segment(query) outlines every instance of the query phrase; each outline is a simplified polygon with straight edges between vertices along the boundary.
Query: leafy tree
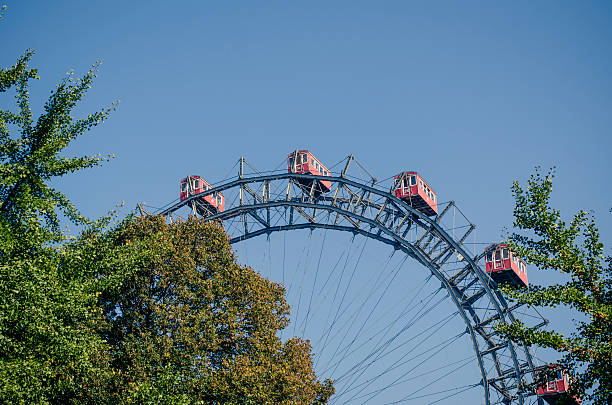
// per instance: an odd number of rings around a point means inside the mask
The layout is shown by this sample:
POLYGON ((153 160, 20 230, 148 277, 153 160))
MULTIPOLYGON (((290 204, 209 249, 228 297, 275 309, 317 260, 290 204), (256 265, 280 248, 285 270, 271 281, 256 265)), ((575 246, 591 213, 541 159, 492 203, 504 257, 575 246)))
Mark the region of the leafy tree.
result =
POLYGON ((289 308, 285 300, 283 287, 262 277, 252 269, 238 264, 223 228, 219 225, 192 218, 168 225, 162 217, 140 217, 134 220, 128 219, 113 232, 100 237, 94 234, 80 242, 93 266, 103 270, 99 275, 109 286, 100 298, 104 314, 110 326, 106 337, 113 354, 114 385, 112 402, 121 403, 288 404, 324 404, 333 392, 331 381, 319 382, 313 372, 309 342, 295 338, 282 343, 276 333, 288 324, 289 308))
POLYGON ((37 78, 37 70, 27 66, 33 52, 27 51, 12 68, 0 69, 0 94, 15 88, 16 111, 0 110, 0 346, 0 397, 6 403, 47 403, 94 402, 87 399, 101 397, 101 382, 108 369, 105 343, 100 334, 103 319, 97 308, 97 280, 85 269, 73 265, 79 253, 66 249, 65 237, 60 231, 59 212, 78 225, 91 224, 74 207, 64 195, 47 184, 51 179, 98 164, 103 160, 99 155, 74 158, 62 157, 61 153, 70 141, 103 121, 111 111, 106 109, 81 119, 72 118, 71 113, 92 83, 96 70, 95 66, 79 80, 70 76, 59 84, 45 105, 43 114, 35 121, 30 108, 28 86, 30 81, 37 78))
POLYGON ((96 65, 79 80, 70 76, 59 84, 45 105, 43 114, 35 121, 29 103, 28 82, 37 78, 37 71, 28 67, 33 52, 28 51, 9 69, 0 69, 0 94, 15 88, 17 111, 0 110, 0 347, 0 402, 15 404, 83 403, 92 404, 139 403, 324 404, 333 392, 331 381, 319 382, 313 374, 309 343, 296 338, 282 343, 275 333, 287 325, 289 312, 282 287, 260 277, 251 269, 237 264, 222 228, 194 220, 167 226, 161 218, 127 219, 115 229, 108 231, 109 217, 93 222, 84 217, 61 192, 49 186, 50 180, 99 164, 106 159, 98 155, 70 158, 61 155, 68 143, 103 121, 112 110, 105 109, 77 120, 70 115, 95 78, 96 65), (69 238, 59 230, 62 216, 86 230, 77 238, 69 238))
POLYGON ((564 283, 556 283, 549 286, 531 286, 527 289, 513 289, 506 287, 504 292, 514 300, 532 306, 555 307, 563 305, 577 311, 584 320, 578 320, 576 331, 569 335, 552 330, 537 330, 529 328, 520 322, 499 328, 505 335, 515 340, 524 340, 528 343, 556 350, 563 355, 558 364, 572 375, 574 379, 570 393, 599 405, 612 404, 612 257, 604 257, 604 247, 599 237, 599 233, 592 215, 585 211, 578 212, 568 224, 562 220, 560 212, 550 206, 554 170, 543 176, 538 168, 524 189, 515 181, 511 189, 515 199, 514 226, 518 231, 509 236, 510 246, 521 257, 542 270, 558 272, 563 279, 569 279, 564 283))

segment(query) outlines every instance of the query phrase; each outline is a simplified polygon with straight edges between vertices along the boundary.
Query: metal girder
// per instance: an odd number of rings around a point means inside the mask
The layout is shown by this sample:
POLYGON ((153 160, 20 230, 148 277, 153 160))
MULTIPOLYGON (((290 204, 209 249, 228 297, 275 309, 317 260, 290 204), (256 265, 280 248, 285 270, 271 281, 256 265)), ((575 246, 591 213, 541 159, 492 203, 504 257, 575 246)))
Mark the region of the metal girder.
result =
MULTIPOLYGON (((442 251, 439 255, 433 258, 433 260, 437 262, 440 257, 441 257, 448 252, 448 254, 443 260, 439 262, 440 265, 444 263, 452 256, 453 252, 454 251, 448 251, 452 249, 448 246, 447 248, 442 251)), ((472 223, 471 225, 465 233, 459 240, 458 243, 459 245, 463 245, 464 242, 471 233, 475 228, 475 227, 472 223)))
POLYGON ((476 301, 486 294, 486 290, 483 288, 478 291, 469 297, 465 299, 462 303, 462 305, 467 306, 465 305, 470 306, 476 301))
POLYGON ((483 356, 501 349, 507 347, 507 343, 503 343, 489 348, 481 352, 481 356, 482 354, 483 356))
MULTIPOLYGON (((480 323, 480 326, 485 326, 494 321, 498 320, 499 318, 499 314, 496 314, 491 317, 487 319, 480 323)), ((519 303, 518 303, 509 308, 508 306, 507 312, 511 312, 516 309, 520 307, 525 304, 519 303)))
POLYGON ((270 226, 268 222, 261 218, 257 213, 258 212, 248 212, 249 215, 255 219, 261 224, 266 227, 268 227, 270 226))
MULTIPOLYGON (((451 201, 443 210, 440 214, 436 216, 435 222, 439 224, 441 220, 446 214, 450 209, 450 208, 454 206, 454 201, 451 201)), ((422 248, 424 251, 432 241, 434 239, 435 235, 434 234, 430 232, 427 239, 423 245, 422 248)), ((431 250, 429 254, 434 251, 437 245, 437 243, 431 250)), ((420 245, 420 240, 416 243, 420 245)), ((421 238, 422 239, 425 235, 424 233, 421 238)), ((440 244, 441 241, 436 242, 440 244)))

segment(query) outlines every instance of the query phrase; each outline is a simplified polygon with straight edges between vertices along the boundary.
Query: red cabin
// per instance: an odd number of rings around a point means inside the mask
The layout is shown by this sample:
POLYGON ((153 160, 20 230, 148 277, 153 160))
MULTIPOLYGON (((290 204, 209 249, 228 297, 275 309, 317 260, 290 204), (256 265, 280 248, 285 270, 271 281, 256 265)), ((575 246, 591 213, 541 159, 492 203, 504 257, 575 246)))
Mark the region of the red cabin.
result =
POLYGON ((394 177, 394 192, 396 197, 401 199, 414 208, 428 216, 437 215, 437 199, 436 194, 428 185, 418 173, 414 172, 403 172, 394 177))
MULTIPOLYGON (((180 181, 180 201, 184 200, 193 195, 201 193, 212 188, 212 186, 199 176, 188 176, 180 181)), ((204 202, 206 206, 214 212, 223 212, 225 200, 223 194, 216 192, 211 194, 201 197, 200 201, 204 202)))
MULTIPOLYGON (((330 176, 329 170, 314 157, 314 155, 307 150, 297 150, 287 156, 288 172, 291 173, 308 174, 326 176, 330 176)), ((314 193, 319 194, 331 191, 331 182, 323 180, 316 180, 314 193)), ((299 180, 300 184, 309 190, 313 184, 313 180, 299 180)))
MULTIPOLYGON (((546 382, 538 386, 537 394, 549 404, 553 405, 557 404, 561 397, 565 397, 566 400, 568 396, 567 392, 570 382, 569 377, 563 369, 555 365, 550 365, 549 367, 554 369, 554 373, 546 377, 546 382)), ((576 405, 582 404, 579 398, 572 397, 573 402, 563 402, 576 405)))
POLYGON ((527 287, 528 283, 525 264, 521 259, 508 249, 507 245, 503 244, 498 244, 488 248, 485 257, 485 261, 486 271, 492 279, 499 283, 509 283, 516 286, 527 287))

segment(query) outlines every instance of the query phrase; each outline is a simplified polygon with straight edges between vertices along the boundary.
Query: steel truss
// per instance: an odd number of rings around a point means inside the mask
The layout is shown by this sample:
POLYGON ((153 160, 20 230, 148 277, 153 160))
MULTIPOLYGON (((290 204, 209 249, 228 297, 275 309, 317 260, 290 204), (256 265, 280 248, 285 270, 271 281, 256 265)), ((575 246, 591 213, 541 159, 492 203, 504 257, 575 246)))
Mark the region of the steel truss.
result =
MULTIPOLYGON (((183 207, 190 207, 192 212, 210 221, 221 221, 234 243, 261 235, 268 235, 273 232, 303 229, 331 229, 359 234, 392 246, 421 263, 438 279, 455 305, 469 333, 482 377, 485 403, 523 404, 526 397, 534 394, 527 386, 534 381, 536 368, 528 346, 516 344, 499 336, 494 327, 497 322, 510 323, 517 319, 515 313, 518 306, 509 306, 497 288, 497 284, 485 274, 478 264, 485 253, 469 255, 465 242, 476 226, 468 221, 458 227, 454 222, 455 204, 451 200, 434 219, 424 215, 396 197, 388 190, 375 187, 375 179, 368 181, 350 178, 346 172, 353 158, 349 156, 343 171, 332 177, 290 173, 261 174, 244 172, 244 158, 240 159, 240 169, 238 177, 222 183, 209 190, 174 204, 158 213, 172 219, 172 214, 183 207), (218 213, 213 212, 201 203, 200 197, 220 191, 226 196, 225 211, 218 213), (315 192, 316 179, 331 181, 331 192, 319 195, 315 192), (453 227, 443 227, 443 220, 452 214, 453 227)), ((533 327, 544 326, 544 321, 533 327)))

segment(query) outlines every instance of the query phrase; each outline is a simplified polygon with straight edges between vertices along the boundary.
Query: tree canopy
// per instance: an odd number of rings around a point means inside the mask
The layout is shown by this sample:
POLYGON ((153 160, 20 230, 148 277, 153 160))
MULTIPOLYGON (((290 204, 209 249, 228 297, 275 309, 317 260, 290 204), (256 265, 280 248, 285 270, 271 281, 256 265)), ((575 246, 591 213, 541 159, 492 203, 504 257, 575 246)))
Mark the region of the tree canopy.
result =
POLYGON ((101 240, 90 239, 88 257, 103 270, 99 277, 108 280, 108 287, 100 297, 103 311, 109 325, 106 340, 110 344, 113 357, 116 402, 126 403, 139 402, 252 404, 303 404, 326 403, 333 390, 330 380, 319 383, 313 371, 309 343, 295 337, 282 344, 276 333, 289 323, 289 308, 285 300, 283 287, 262 277, 252 269, 238 264, 223 228, 219 225, 192 218, 168 225, 162 217, 143 217, 127 222, 101 240))
POLYGON ((540 330, 528 328, 519 321, 506 327, 499 325, 500 330, 514 340, 524 340, 526 343, 554 349, 563 355, 557 363, 574 377, 570 393, 599 405, 612 403, 612 293, 612 258, 604 255, 604 248, 593 216, 586 211, 577 212, 569 223, 562 220, 560 211, 551 207, 550 201, 552 190, 553 170, 544 175, 538 169, 524 188, 516 181, 511 189, 515 198, 514 225, 517 231, 509 236, 510 246, 518 255, 541 270, 561 273, 555 278, 567 281, 544 286, 530 285, 529 289, 512 289, 506 286, 505 293, 512 299, 530 306, 551 307, 565 306, 579 313, 575 332, 568 334, 553 330, 540 330))
POLYGON ((35 121, 30 108, 28 86, 30 81, 37 78, 37 70, 27 66, 33 54, 29 50, 18 59, 15 65, 7 69, 0 69, 0 94, 15 88, 16 110, 0 110, 0 341, 3 349, 0 353, 0 396, 8 403, 49 403, 100 395, 97 383, 106 372, 105 344, 99 333, 102 317, 96 309, 96 280, 82 267, 66 265, 75 260, 75 252, 65 248, 66 237, 60 232, 58 211, 79 225, 93 224, 81 215, 64 195, 48 185, 52 178, 99 164, 103 159, 99 155, 73 158, 62 157, 61 153, 70 141, 100 123, 111 111, 106 109, 81 119, 72 119, 71 112, 90 86, 96 71, 95 66, 80 79, 68 77, 59 84, 45 105, 43 114, 35 121))
POLYGON ((15 90, 16 110, 0 110, 0 345, 0 398, 3 403, 24 404, 76 403, 99 404, 134 403, 323 404, 334 391, 331 381, 319 382, 313 371, 309 342, 298 339, 281 342, 276 333, 288 323, 289 309, 284 299, 284 288, 259 276, 254 270, 238 264, 222 227, 193 219, 168 225, 160 218, 128 218, 112 228, 110 216, 93 221, 83 216, 64 194, 49 185, 50 180, 99 164, 108 158, 97 155, 72 158, 63 156, 67 144, 107 118, 115 105, 78 119, 71 117, 75 107, 90 88, 96 74, 97 64, 81 78, 69 76, 59 84, 45 105, 43 114, 35 120, 30 107, 28 83, 39 76, 28 64, 33 54, 29 50, 9 69, 0 69, 0 94, 15 90), (74 239, 59 230, 62 217, 84 230, 74 239))

